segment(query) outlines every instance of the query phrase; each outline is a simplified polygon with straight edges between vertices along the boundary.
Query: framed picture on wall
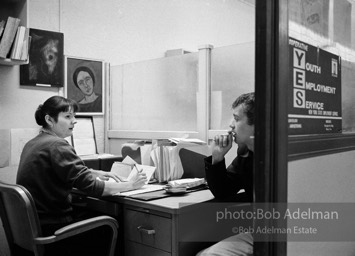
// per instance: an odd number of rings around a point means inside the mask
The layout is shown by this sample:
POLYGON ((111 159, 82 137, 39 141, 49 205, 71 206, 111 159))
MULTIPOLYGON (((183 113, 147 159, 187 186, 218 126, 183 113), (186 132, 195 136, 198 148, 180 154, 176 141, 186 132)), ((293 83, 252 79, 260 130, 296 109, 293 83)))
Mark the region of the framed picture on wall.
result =
POLYGON ((75 100, 78 104, 80 108, 77 114, 80 115, 104 115, 104 87, 105 89, 104 80, 104 61, 77 57, 65 56, 65 82, 64 89, 65 97, 75 100))
POLYGON ((29 33, 31 40, 29 52, 29 64, 23 65, 20 66, 20 84, 24 85, 56 87, 63 87, 64 68, 63 63, 64 34, 62 33, 30 28, 29 33))

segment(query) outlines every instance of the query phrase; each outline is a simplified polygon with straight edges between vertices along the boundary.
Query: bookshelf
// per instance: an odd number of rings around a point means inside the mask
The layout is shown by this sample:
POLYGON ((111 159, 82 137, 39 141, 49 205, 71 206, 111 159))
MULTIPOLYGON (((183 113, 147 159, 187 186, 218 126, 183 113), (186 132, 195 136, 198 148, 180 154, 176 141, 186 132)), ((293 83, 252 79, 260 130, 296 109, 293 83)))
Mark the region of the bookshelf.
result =
MULTIPOLYGON (((21 19, 20 24, 22 26, 28 27, 28 0, 1 0, 0 3, 0 20, 7 20, 8 16, 10 16, 21 19)), ((0 65, 3 66, 14 66, 19 65, 28 64, 28 60, 24 61, 0 58, 0 65)))

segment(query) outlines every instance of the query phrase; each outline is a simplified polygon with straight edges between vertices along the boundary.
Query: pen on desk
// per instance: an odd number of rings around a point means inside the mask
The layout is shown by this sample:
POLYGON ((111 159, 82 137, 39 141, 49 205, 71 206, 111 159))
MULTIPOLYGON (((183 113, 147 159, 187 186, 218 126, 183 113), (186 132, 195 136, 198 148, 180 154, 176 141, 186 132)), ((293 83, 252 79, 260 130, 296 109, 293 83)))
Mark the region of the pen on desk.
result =
POLYGON ((136 165, 135 163, 134 166, 139 174, 140 173, 142 172, 142 170, 139 170, 136 165))

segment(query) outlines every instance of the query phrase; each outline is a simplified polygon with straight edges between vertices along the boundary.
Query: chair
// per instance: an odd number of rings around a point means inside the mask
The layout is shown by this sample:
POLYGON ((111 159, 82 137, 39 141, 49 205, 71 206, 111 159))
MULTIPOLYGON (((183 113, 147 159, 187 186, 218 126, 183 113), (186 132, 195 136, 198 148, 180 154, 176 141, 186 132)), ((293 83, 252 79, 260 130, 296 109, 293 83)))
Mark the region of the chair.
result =
POLYGON ((110 243, 110 249, 108 255, 113 256, 114 254, 116 243, 118 230, 118 223, 114 218, 107 216, 94 217, 65 226, 55 231, 53 235, 44 237, 42 235, 41 228, 34 201, 27 189, 20 185, 8 184, 0 182, 0 216, 2 220, 6 236, 10 249, 12 255, 15 246, 18 246, 29 251, 33 252, 35 256, 40 256, 44 255, 44 245, 56 242, 96 228, 105 225, 111 227, 112 231, 112 235, 110 243))
POLYGON ((179 157, 180 157, 184 172, 183 176, 180 178, 205 178, 205 164, 204 160, 206 157, 205 155, 183 148, 181 148, 179 152, 179 157))
POLYGON ((137 142, 128 142, 130 143, 125 143, 122 145, 121 152, 123 159, 127 156, 131 157, 133 160, 139 164, 143 163, 142 162, 141 157, 141 153, 140 146, 143 146, 144 144, 145 143, 137 142))

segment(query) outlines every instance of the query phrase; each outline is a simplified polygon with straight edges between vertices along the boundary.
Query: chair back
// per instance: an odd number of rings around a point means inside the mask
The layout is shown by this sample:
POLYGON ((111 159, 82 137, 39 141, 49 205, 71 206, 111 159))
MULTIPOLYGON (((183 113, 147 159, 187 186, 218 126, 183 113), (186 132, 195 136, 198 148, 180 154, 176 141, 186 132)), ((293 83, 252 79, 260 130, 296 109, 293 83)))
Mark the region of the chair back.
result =
POLYGON ((133 160, 139 164, 142 164, 141 153, 140 146, 142 146, 141 143, 137 143, 133 142, 131 143, 126 143, 122 145, 121 152, 123 159, 127 156, 131 157, 133 160))
POLYGON ((205 178, 205 164, 204 159, 207 157, 204 155, 184 148, 180 148, 179 154, 183 168, 184 172, 183 176, 180 178, 205 178))
POLYGON ((29 251, 36 251, 34 240, 34 238, 41 235, 41 230, 38 217, 33 199, 27 189, 22 186, 13 184, 8 184, 0 182, 0 216, 2 220, 7 239, 11 251, 14 244, 15 244, 29 251))

